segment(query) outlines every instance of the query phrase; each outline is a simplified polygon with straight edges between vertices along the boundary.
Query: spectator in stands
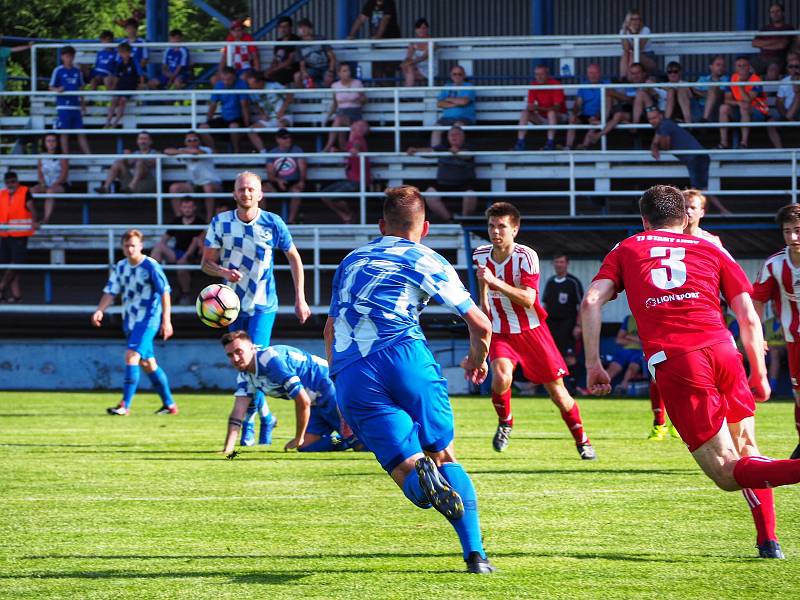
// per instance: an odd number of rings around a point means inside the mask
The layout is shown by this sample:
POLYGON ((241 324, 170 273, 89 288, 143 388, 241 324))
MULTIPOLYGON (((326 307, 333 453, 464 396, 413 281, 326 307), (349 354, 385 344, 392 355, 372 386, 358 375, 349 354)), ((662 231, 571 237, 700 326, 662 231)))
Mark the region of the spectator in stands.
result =
MULTIPOLYGON (((15 53, 30 50, 30 44, 23 45, 10 47, 0 46, 0 91, 6 90, 7 79, 8 73, 7 69, 8 61, 12 53, 15 53)), ((3 36, 0 34, 0 41, 2 41, 3 36)))
MULTIPOLYGON (((439 93, 437 100, 437 107, 443 110, 436 124, 443 126, 456 126, 471 125, 476 122, 476 114, 475 103, 476 95, 471 83, 465 81, 466 73, 462 65, 456 64, 451 69, 450 74, 452 85, 439 93)), ((436 130, 431 132, 431 148, 440 145, 442 136, 441 131, 436 130)))
POLYGON ((118 59, 117 48, 113 41, 114 37, 112 31, 104 30, 99 37, 99 41, 107 46, 97 51, 94 65, 90 72, 88 80, 90 89, 94 91, 102 84, 107 89, 114 89, 114 75, 115 65, 118 59))
POLYGON ((330 87, 334 79, 334 71, 336 64, 336 56, 331 46, 320 42, 323 36, 315 35, 312 22, 305 17, 298 22, 298 32, 301 40, 315 43, 306 45, 300 45, 296 47, 297 59, 299 66, 299 70, 294 77, 295 87, 330 87))
MULTIPOLYGON (((735 67, 736 71, 731 78, 731 83, 746 82, 753 84, 742 86, 731 86, 730 91, 725 93, 724 103, 720 108, 720 122, 725 123, 739 120, 743 123, 773 121, 778 119, 777 113, 771 114, 766 100, 761 77, 752 72, 749 59, 745 56, 741 56, 736 59, 735 67)), ((750 127, 741 127, 741 142, 738 148, 745 149, 749 148, 750 127)), ((768 126, 767 133, 774 147, 781 148, 781 142, 776 129, 768 126)), ((720 143, 718 148, 723 149, 729 148, 728 128, 722 127, 720 131, 720 143)))
MULTIPOLYGON (((705 150, 698 140, 684 128, 679 127, 675 121, 665 118, 663 112, 656 106, 648 106, 647 111, 647 117, 648 121, 655 131, 650 148, 653 158, 659 161, 662 151, 677 150, 705 150)), ((689 175, 690 187, 700 190, 708 190, 710 160, 708 154, 703 152, 695 154, 684 154, 676 155, 677 159, 686 165, 689 175)), ((708 195, 708 199, 724 214, 730 214, 715 196, 708 195)))
MULTIPOLYGON (((602 98, 603 89, 579 88, 576 93, 576 97, 569 115, 569 121, 570 125, 583 124, 598 125, 601 121, 602 98)), ((602 79, 601 70, 597 64, 591 64, 587 66, 585 83, 595 84, 608 82, 607 79, 602 79)), ((577 130, 568 129, 566 138, 565 150, 573 149, 577 130)), ((582 144, 578 148, 585 149, 590 129, 587 130, 582 144)))
POLYGON ((140 45, 147 41, 143 38, 138 36, 139 22, 136 18, 130 18, 125 21, 124 26, 126 33, 126 37, 121 42, 127 42, 131 48, 131 52, 134 60, 140 69, 141 72, 145 72, 146 67, 149 61, 149 49, 145 46, 140 45))
MULTIPOLYGON (((648 38, 644 37, 638 39, 639 49, 639 60, 635 61, 634 50, 636 40, 632 37, 621 39, 622 51, 619 67, 619 75, 621 80, 630 80, 630 68, 634 62, 638 62, 647 73, 655 73, 658 69, 652 43, 648 38)), ((647 36, 651 34, 650 28, 645 25, 641 14, 638 10, 632 10, 627 13, 619 33, 620 36, 633 35, 647 36)))
MULTIPOLYGON (((244 31, 244 20, 231 20, 229 35, 226 38, 225 42, 234 42, 230 47, 232 50, 232 61, 230 66, 234 69, 236 77, 241 77, 246 73, 251 70, 261 71, 260 57, 258 52, 258 48, 254 45, 245 43, 255 41, 252 35, 244 31)), ((224 67, 228 66, 228 46, 223 48, 220 59, 218 76, 211 82, 216 84, 219 78, 223 78, 224 67)))
POLYGON ((776 108, 782 120, 789 121, 795 121, 800 120, 800 84, 800 55, 793 53, 787 54, 787 67, 788 75, 782 79, 778 91, 776 101, 776 108))
MULTIPOLYGON (((691 88, 691 108, 693 121, 700 122, 719 121, 719 109, 724 101, 725 93, 731 90, 726 86, 698 86, 691 88)), ((715 55, 709 65, 709 73, 698 78, 696 83, 721 82, 727 82, 731 79, 726 73, 726 63, 724 55, 715 55)))
MULTIPOLYGON (((61 65, 55 68, 52 73, 49 85, 50 90, 58 93, 79 91, 83 88, 84 82, 81 70, 74 65, 75 49, 71 46, 66 46, 61 49, 61 65)), ((58 130, 67 129, 84 129, 82 116, 85 112, 85 104, 83 96, 69 95, 56 97, 57 116, 53 127, 58 130)), ((84 154, 91 154, 86 135, 81 133, 77 137, 80 148, 84 154)), ((60 142, 62 153, 69 154, 69 135, 63 132, 60 136, 60 142)))
MULTIPOLYGON (((404 85, 408 87, 414 86, 418 84, 427 85, 429 76, 428 43, 424 42, 413 42, 408 45, 406 56, 404 60, 401 64, 401 69, 404 79, 404 85)), ((429 32, 429 22, 424 18, 419 18, 415 23, 415 37, 423 39, 430 37, 429 32)), ((436 76, 436 63, 434 62, 433 76, 436 76)))
MULTIPOLYGON (((250 127, 249 114, 249 99, 247 94, 213 94, 208 105, 207 122, 199 126, 203 129, 213 128, 217 129, 246 127, 250 127), (221 105, 221 114, 218 118, 215 115, 218 103, 221 105)), ((243 80, 238 78, 234 68, 226 66, 221 69, 221 78, 214 86, 214 90, 234 90, 238 89, 249 90, 248 86, 243 80)), ((231 132, 230 137, 234 152, 239 153, 241 135, 235 132, 231 132)), ((202 134, 202 138, 205 145, 214 149, 214 140, 209 134, 202 134)))
MULTIPOLYGON (((296 58, 296 46, 290 45, 274 46, 272 62, 264 74, 267 81, 273 81, 286 86, 292 85, 294 81, 294 76, 299 67, 296 58)), ((277 40, 282 41, 299 41, 299 37, 293 33, 293 20, 289 17, 283 17, 279 19, 276 30, 277 40)))
MULTIPOLYGON (((666 99, 666 104, 664 112, 666 118, 671 119, 677 119, 678 115, 675 109, 680 109, 680 117, 683 122, 692 124, 693 120, 691 109, 691 88, 686 87, 678 88, 671 87, 666 89, 667 94, 666 99)), ((685 81, 682 78, 682 67, 680 63, 676 61, 670 61, 667 65, 666 71, 668 83, 680 83, 685 81)))
MULTIPOLYGON (((216 194, 222 191, 222 181, 215 168, 214 161, 210 155, 214 153, 211 148, 200 144, 200 136, 194 131, 189 131, 185 137, 185 146, 180 148, 165 148, 164 154, 174 156, 187 156, 178 160, 186 166, 186 181, 170 184, 169 194, 189 194, 194 193, 196 187, 200 188, 204 194, 216 194)), ((215 198, 207 196, 204 200, 206 218, 209 222, 215 213, 215 198)), ((171 201, 174 214, 176 217, 181 215, 179 198, 173 197, 171 201)))
MULTIPOLYGON (((399 25, 395 0, 367 0, 363 6, 361 12, 352 24, 348 39, 354 39, 364 23, 368 23, 370 39, 393 39, 402 37, 399 25)), ((395 61, 372 61, 372 80, 389 79, 394 80, 399 64, 395 61)), ((389 82, 391 86, 394 82, 389 82)))
MULTIPOLYGON (((181 265, 199 264, 202 256, 202 240, 204 231, 181 229, 168 229, 153 248, 150 255, 155 261, 181 265)), ((187 197, 179 199, 179 205, 180 215, 171 220, 171 225, 184 226, 206 225, 204 221, 197 215, 197 209, 194 199, 187 197)), ((176 271, 179 285, 179 295, 176 300, 178 304, 187 305, 193 303, 190 295, 191 271, 186 269, 180 269, 176 271)))
POLYGON ((181 29, 174 29, 169 32, 169 42, 173 45, 165 51, 161 67, 160 77, 150 80, 149 87, 153 89, 163 88, 168 90, 173 89, 177 90, 185 88, 190 76, 190 54, 188 49, 180 44, 184 43, 181 29))
MULTIPOLYGON (((276 133, 275 140, 277 145, 267 152, 268 157, 266 165, 268 181, 264 183, 265 189, 272 193, 300 193, 305 191, 308 167, 306 158, 290 156, 288 154, 296 154, 304 152, 302 148, 293 143, 291 135, 286 129, 281 129, 276 133)), ((302 200, 299 196, 293 196, 290 201, 287 223, 295 225, 298 221, 298 216, 302 200)))
MULTIPOLYGON (((118 60, 115 64, 114 73, 115 83, 113 88, 117 91, 134 91, 144 88, 145 84, 144 73, 133 55, 131 47, 126 41, 117 46, 118 60)), ((109 108, 104 128, 111 128, 119 126, 125 112, 129 96, 125 95, 114 95, 109 108)))
POLYGON ((68 190, 68 181, 69 167, 67 159, 54 156, 58 153, 58 139, 55 134, 51 133, 45 135, 42 141, 42 152, 53 157, 42 158, 37 161, 37 168, 38 184, 31 190, 36 194, 45 194, 43 219, 42 224, 49 224, 53 212, 55 200, 50 194, 62 194, 68 190))
MULTIPOLYGON (((116 160, 111 166, 104 181, 95 191, 101 194, 111 193, 111 185, 116 179, 120 184, 117 193, 134 194, 138 193, 145 194, 154 193, 156 189, 155 168, 155 160, 147 159, 130 159, 125 158, 116 160)), ((153 142, 151 135, 147 131, 142 131, 136 137, 136 150, 125 149, 124 154, 141 155, 151 155, 158 153, 152 146, 153 142)))
MULTIPOLYGON (((643 98, 650 97, 650 92, 645 93, 642 89, 632 86, 628 86, 617 89, 607 89, 607 100, 606 105, 610 113, 606 126, 601 132, 591 131, 587 134, 586 147, 592 147, 602 136, 606 135, 616 128, 620 123, 630 123, 633 117, 634 107, 638 95, 639 101, 637 106, 643 103, 643 98)), ((628 81, 633 85, 645 82, 645 71, 640 63, 632 63, 628 70, 628 81)))
MULTIPOLYGON (((350 134, 344 149, 349 155, 345 163, 345 174, 344 179, 335 182, 324 187, 321 191, 332 193, 354 193, 359 191, 361 183, 361 176, 359 153, 368 151, 366 136, 369 130, 369 124, 363 120, 359 120, 352 123, 350 127, 350 134)), ((352 224, 353 214, 345 198, 331 198, 321 197, 322 203, 338 215, 344 224, 352 224)), ((371 172, 369 158, 364 159, 364 184, 366 189, 371 183, 371 172)))
POLYGON ((606 369, 610 382, 622 373, 622 379, 613 392, 617 394, 626 394, 631 381, 641 376, 644 357, 638 331, 638 326, 633 316, 628 314, 622 321, 616 337, 616 344, 620 346, 615 353, 611 362, 606 369))
MULTIPOLYGON (((752 45, 760 50, 758 54, 753 60, 752 65, 753 69, 757 74, 762 75, 766 73, 771 64, 777 65, 778 72, 783 72, 786 62, 786 56, 794 36, 758 36, 753 40, 752 45)), ((759 30, 764 32, 787 31, 795 30, 794 26, 786 23, 784 7, 781 3, 774 2, 769 5, 769 23, 759 30)))
POLYGON ((411 147, 406 151, 410 155, 428 152, 449 152, 450 155, 439 157, 435 185, 428 187, 425 193, 426 204, 430 211, 445 222, 453 222, 453 216, 437 192, 466 192, 462 197, 462 216, 469 216, 475 212, 477 205, 477 198, 474 194, 476 175, 474 157, 459 154, 464 151, 472 151, 472 147, 467 144, 464 130, 457 126, 453 126, 448 132, 447 138, 448 144, 424 148, 411 147))
MULTIPOLYGON (((513 149, 521 151, 525 150, 525 141, 528 123, 532 122, 538 125, 545 124, 554 125, 567 122, 566 107, 566 101, 563 89, 554 89, 540 90, 532 89, 528 91, 527 104, 521 113, 519 123, 522 129, 518 130, 516 143, 513 149)), ((549 67, 539 64, 535 69, 535 80, 531 82, 530 86, 558 85, 558 81, 550 76, 549 67)), ((547 141, 541 150, 555 150, 556 129, 548 129, 547 134, 547 141)))
MULTIPOLYGON (((285 86, 275 81, 266 81, 263 74, 259 71, 252 71, 244 77, 250 89, 254 92, 250 96, 249 101, 251 122, 252 128, 284 128, 292 125, 292 117, 289 112, 289 108, 293 99, 293 94, 280 94, 266 90, 284 90, 285 86)), ((265 148, 259 133, 251 131, 248 136, 252 144, 259 152, 263 152, 265 148)))
MULTIPOLYGON (((13 227, 13 230, 0 230, 0 264, 25 264, 27 255, 28 239, 38 227, 33 197, 29 188, 20 184, 16 172, 7 171, 4 177, 5 189, 0 190, 0 225, 13 227)), ((0 280, 0 301, 11 303, 19 303, 22 299, 18 272, 13 269, 8 269, 0 280)))
MULTIPOLYGON (((362 120, 362 108, 368 98, 363 92, 363 83, 358 79, 352 77, 350 63, 341 63, 338 70, 339 80, 332 84, 332 88, 338 90, 333 96, 333 102, 325 121, 332 119, 332 127, 349 127, 352 123, 362 120)), ((327 143, 323 151, 336 151, 335 143, 338 136, 339 148, 344 148, 347 143, 347 138, 344 132, 330 131, 327 143)))

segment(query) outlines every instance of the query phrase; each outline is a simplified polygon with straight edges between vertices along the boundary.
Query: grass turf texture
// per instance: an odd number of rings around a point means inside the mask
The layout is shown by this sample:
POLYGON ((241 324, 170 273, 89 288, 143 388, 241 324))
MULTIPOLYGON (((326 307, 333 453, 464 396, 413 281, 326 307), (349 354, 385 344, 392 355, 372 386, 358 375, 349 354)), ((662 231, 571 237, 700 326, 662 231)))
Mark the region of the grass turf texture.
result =
MULTIPOLYGON (((741 494, 720 492, 702 475, 680 441, 647 442, 650 414, 648 401, 582 399, 582 413, 600 460, 582 463, 554 407, 545 399, 514 398, 516 424, 507 453, 497 454, 490 447, 496 421, 488 399, 454 399, 457 424, 456 451, 477 486, 486 547, 501 573, 483 577, 466 575, 454 531, 438 513, 413 508, 369 454, 339 453, 308 455, 281 452, 293 429, 293 405, 281 400, 270 403, 280 418, 273 447, 248 448, 232 462, 219 455, 231 401, 228 395, 178 395, 179 417, 151 415, 159 403, 152 394, 136 397, 131 417, 108 417, 103 410, 117 401, 114 394, 1 393, 0 404, 0 597, 66 598, 439 598, 601 597, 606 598, 800 598, 800 487, 775 489, 779 533, 788 561, 758 561, 751 515, 741 494)), ((795 445, 791 403, 766 403, 759 408, 758 433, 762 453, 786 458, 795 445)))

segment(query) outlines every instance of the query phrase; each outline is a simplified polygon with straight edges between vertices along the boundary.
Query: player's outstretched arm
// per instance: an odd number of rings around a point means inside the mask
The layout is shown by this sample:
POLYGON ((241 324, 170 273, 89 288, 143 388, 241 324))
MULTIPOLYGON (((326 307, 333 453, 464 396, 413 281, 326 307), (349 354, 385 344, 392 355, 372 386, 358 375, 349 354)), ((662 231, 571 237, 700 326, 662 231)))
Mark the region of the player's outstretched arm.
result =
POLYGON ((467 325, 470 339, 469 353, 461 362, 461 366, 465 371, 465 377, 475 384, 480 384, 485 380, 488 374, 488 368, 487 359, 492 330, 491 323, 486 316, 477 306, 473 306, 462 317, 467 325))
POLYGON ((294 399, 295 403, 296 417, 296 433, 295 438, 286 443, 284 447, 285 451, 298 448, 303 445, 305 433, 310 419, 311 405, 311 400, 304 388, 294 399))
POLYGON ((333 347, 334 331, 334 319, 329 316, 325 323, 323 335, 325 343, 326 357, 329 367, 332 366, 333 360, 333 355, 332 351, 333 347))
POLYGON ((761 321, 749 294, 745 292, 738 295, 732 299, 730 304, 739 324, 741 341, 750 367, 749 384, 756 400, 760 402, 768 400, 771 392, 769 384, 765 362, 765 349, 761 321))
POLYGON ((599 348, 600 334, 602 323, 602 306, 615 296, 615 290, 613 282, 607 279, 602 279, 592 282, 582 302, 580 312, 584 345, 585 359, 585 364, 587 372, 587 387, 592 394, 599 395, 605 395, 611 392, 610 379, 600 360, 599 348))
POLYGON ((295 313, 301 324, 305 323, 311 313, 305 298, 304 283, 304 273, 302 260, 296 247, 293 244, 290 249, 284 253, 289 263, 295 289, 295 313))
POLYGON ((231 454, 235 449, 235 443, 242 426, 246 412, 251 400, 251 396, 236 396, 233 408, 229 416, 227 433, 222 453, 227 456, 231 454))
POLYGON ((104 293, 101 298, 97 308, 90 320, 93 326, 97 327, 101 326, 104 314, 108 307, 112 305, 114 300, 114 295, 106 293, 104 293))

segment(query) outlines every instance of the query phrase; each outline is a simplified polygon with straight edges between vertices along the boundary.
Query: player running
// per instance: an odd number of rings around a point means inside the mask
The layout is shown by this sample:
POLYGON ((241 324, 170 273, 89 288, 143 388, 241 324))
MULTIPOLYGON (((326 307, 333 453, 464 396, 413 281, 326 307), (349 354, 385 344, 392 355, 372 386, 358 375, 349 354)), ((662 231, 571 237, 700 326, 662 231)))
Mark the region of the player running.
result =
POLYGON ((140 377, 140 364, 144 369, 162 401, 162 406, 155 414, 178 414, 178 409, 173 399, 166 373, 158 365, 154 356, 153 342, 160 329, 165 341, 172 336, 170 288, 167 278, 158 262, 143 254, 143 234, 135 229, 131 229, 122 236, 122 247, 125 258, 117 262, 111 272, 97 308, 90 319, 93 326, 100 327, 107 308, 113 304, 115 296, 120 295, 122 303, 123 329, 127 338, 127 348, 125 354, 125 370, 122 399, 118 406, 106 409, 109 415, 127 416, 130 411, 130 406, 137 389, 140 377))
MULTIPOLYGON (((240 299, 241 311, 236 321, 229 326, 229 331, 245 330, 255 344, 262 347, 269 346, 278 305, 273 269, 273 255, 275 248, 283 251, 289 263, 295 287, 295 314, 302 325, 311 314, 305 299, 303 264, 287 226, 279 216, 258 208, 263 196, 260 176, 246 171, 237 174, 233 195, 238 208, 215 215, 207 229, 201 269, 207 274, 216 277, 223 277, 236 292, 240 299)), ((241 446, 252 446, 255 442, 255 414, 260 414, 259 444, 271 445, 272 431, 278 420, 270 412, 263 393, 256 390, 253 402, 247 410, 242 431, 241 446)))
POLYGON ((481 383, 489 373, 486 361, 491 333, 490 322, 471 299, 451 265, 444 258, 419 242, 428 232, 429 224, 425 219, 425 203, 418 189, 408 185, 387 189, 380 226, 382 236, 350 253, 340 264, 334 277, 331 303, 324 333, 331 372, 335 377, 337 401, 345 419, 412 503, 421 508, 434 507, 446 517, 458 534, 469 573, 492 573, 495 569, 487 559, 482 543, 475 489, 464 468, 455 460, 453 416, 445 380, 427 344, 417 317, 431 298, 462 317, 468 326, 471 350, 461 363, 471 381, 481 383))
POLYGON ((318 452, 344 450, 360 444, 341 418, 337 409, 334 384, 329 377, 327 362, 323 359, 288 345, 278 345, 257 349, 246 332, 242 330, 226 333, 221 340, 231 365, 239 371, 234 406, 228 421, 228 431, 223 451, 226 456, 230 456, 247 410, 257 391, 272 397, 294 400, 296 405, 296 436, 284 445, 284 450, 296 449, 302 452, 318 452))
MULTIPOLYGON (((772 300, 776 317, 781 323, 787 348, 789 370, 794 398, 795 427, 800 436, 800 307, 798 299, 798 279, 800 279, 800 205, 790 204, 777 211, 776 220, 781 228, 786 247, 768 258, 759 273, 754 286, 753 297, 756 310, 763 318, 765 304, 772 300)), ((800 442, 791 455, 791 459, 800 459, 800 442)))
POLYGON ((625 289, 630 309, 637 320, 649 371, 657 383, 672 422, 702 470, 724 491, 741 490, 750 504, 758 533, 757 542, 760 558, 784 558, 775 533, 775 515, 772 487, 800 482, 800 460, 774 460, 761 456, 755 441, 754 424, 755 400, 766 401, 770 394, 765 363, 761 325, 750 297, 752 287, 741 268, 725 250, 707 241, 682 233, 688 222, 682 192, 670 186, 655 186, 646 191, 639 201, 644 231, 621 242, 606 256, 583 301, 582 316, 588 387, 596 396, 610 393, 610 380, 600 361, 599 346, 602 306, 625 289), (739 322, 741 339, 750 365, 749 388, 741 357, 726 326, 720 307, 720 290, 729 303, 739 322))
POLYGON ((516 207, 506 202, 496 202, 486 211, 490 244, 479 246, 473 253, 483 310, 491 319, 493 334, 489 354, 492 372, 492 402, 500 421, 492 442, 494 450, 501 452, 507 448, 513 425, 511 406, 511 386, 515 368, 519 363, 526 378, 536 384, 543 384, 562 417, 575 441, 581 460, 594 460, 597 454, 583 428, 578 404, 568 392, 562 378, 568 374, 568 369, 545 322, 547 315, 539 300, 539 266, 537 253, 530 248, 514 242, 520 227, 520 214, 516 207))

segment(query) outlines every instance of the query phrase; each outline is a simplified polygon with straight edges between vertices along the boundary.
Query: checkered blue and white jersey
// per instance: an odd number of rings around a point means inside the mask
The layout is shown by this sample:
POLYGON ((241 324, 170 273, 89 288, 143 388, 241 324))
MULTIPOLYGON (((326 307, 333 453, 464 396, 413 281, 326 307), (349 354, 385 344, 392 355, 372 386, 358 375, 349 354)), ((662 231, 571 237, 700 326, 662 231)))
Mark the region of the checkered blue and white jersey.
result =
POLYGON ((103 290, 104 293, 121 296, 123 319, 123 328, 127 334, 139 325, 157 329, 161 326, 162 306, 161 294, 171 292, 167 278, 159 263, 146 255, 141 262, 132 266, 126 258, 117 262, 112 270, 108 281, 103 290))
POLYGON ((277 398, 293 399, 305 388, 313 405, 318 397, 328 391, 332 385, 329 379, 328 364, 326 360, 294 347, 286 345, 276 345, 256 350, 256 373, 240 372, 237 378, 237 387, 234 395, 253 397, 257 390, 262 391, 265 395, 277 398))
POLYGON ((350 253, 342 262, 335 273, 329 314, 334 320, 334 334, 332 374, 360 358, 407 339, 425 339, 419 323, 419 315, 431 298, 454 313, 463 315, 475 305, 453 268, 446 259, 424 245, 394 236, 383 236, 350 253))
POLYGON ((242 279, 236 283, 224 282, 235 290, 240 299, 241 311, 250 316, 256 312, 277 312, 278 301, 273 271, 273 249, 277 248, 285 252, 291 249, 293 245, 292 237, 285 223, 278 215, 261 210, 253 221, 246 223, 240 220, 235 209, 216 215, 209 225, 205 240, 205 246, 220 249, 220 263, 224 268, 237 269, 242 273, 242 279))

